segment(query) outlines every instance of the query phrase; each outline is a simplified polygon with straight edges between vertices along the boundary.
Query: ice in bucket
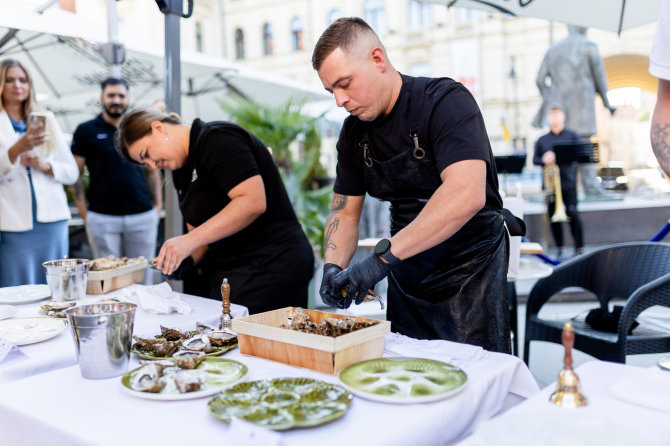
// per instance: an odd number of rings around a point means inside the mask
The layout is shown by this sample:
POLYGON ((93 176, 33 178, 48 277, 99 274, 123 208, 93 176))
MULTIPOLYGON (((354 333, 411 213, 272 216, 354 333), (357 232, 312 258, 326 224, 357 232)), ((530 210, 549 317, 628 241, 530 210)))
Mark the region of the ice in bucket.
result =
POLYGON ((83 378, 101 379, 119 376, 127 372, 131 345, 136 304, 128 303, 106 303, 78 306, 69 308, 66 312, 75 344, 81 373, 83 378))
POLYGON ((45 272, 48 286, 50 287, 53 301, 66 301, 77 300, 86 296, 87 277, 89 264, 89 260, 83 259, 62 259, 44 262, 43 265, 45 272))

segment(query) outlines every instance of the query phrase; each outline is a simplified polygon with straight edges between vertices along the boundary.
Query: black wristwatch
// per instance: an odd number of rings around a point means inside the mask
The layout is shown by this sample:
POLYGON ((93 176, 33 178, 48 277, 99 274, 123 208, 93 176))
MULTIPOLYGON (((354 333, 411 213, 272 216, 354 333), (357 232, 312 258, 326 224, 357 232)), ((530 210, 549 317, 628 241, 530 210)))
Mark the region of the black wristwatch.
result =
POLYGON ((381 239, 376 245, 374 249, 374 253, 383 259, 392 266, 398 266, 402 261, 393 255, 390 249, 391 248, 391 244, 390 240, 386 239, 381 239))

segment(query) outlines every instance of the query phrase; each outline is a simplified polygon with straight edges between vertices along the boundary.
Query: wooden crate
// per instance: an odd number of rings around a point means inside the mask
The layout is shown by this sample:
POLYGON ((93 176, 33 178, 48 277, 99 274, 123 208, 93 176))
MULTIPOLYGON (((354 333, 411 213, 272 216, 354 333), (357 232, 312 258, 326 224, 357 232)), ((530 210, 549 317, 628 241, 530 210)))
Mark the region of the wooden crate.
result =
POLYGON ((89 294, 103 294, 132 284, 142 282, 144 279, 145 271, 148 264, 147 259, 135 264, 128 265, 117 268, 100 271, 88 271, 86 293, 89 294))
MULTIPOLYGON (((385 334, 390 332, 390 322, 357 317, 354 319, 362 321, 375 321, 379 324, 336 337, 325 336, 280 328, 281 324, 286 324, 296 309, 294 306, 257 314, 233 320, 232 327, 238 334, 239 347, 242 354, 260 357, 271 360, 330 374, 336 374, 343 368, 353 363, 368 359, 378 358, 382 356, 385 334)), ((326 318, 335 318, 344 319, 346 315, 330 313, 313 310, 306 310, 310 315, 312 321, 317 323, 326 318)))

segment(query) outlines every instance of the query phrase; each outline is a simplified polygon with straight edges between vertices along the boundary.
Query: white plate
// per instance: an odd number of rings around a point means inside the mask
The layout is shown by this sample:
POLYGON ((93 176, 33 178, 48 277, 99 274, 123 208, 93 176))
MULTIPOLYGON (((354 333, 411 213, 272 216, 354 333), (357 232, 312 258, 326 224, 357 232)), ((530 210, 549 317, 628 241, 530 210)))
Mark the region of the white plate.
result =
POLYGON ((41 284, 39 285, 25 285, 0 288, 0 304, 24 304, 31 303, 46 299, 51 296, 51 291, 48 285, 41 284))
POLYGON ((49 317, 33 317, 29 318, 23 318, 11 319, 0 321, 0 336, 15 345, 20 346, 34 343, 49 339, 56 336, 67 327, 67 323, 62 320, 49 317))
POLYGON ((143 392, 134 390, 130 387, 130 383, 134 374, 139 368, 133 369, 122 376, 121 381, 122 389, 127 393, 138 398, 169 401, 180 400, 194 399, 211 396, 232 385, 237 383, 245 377, 248 371, 247 367, 242 363, 237 361, 224 358, 214 357, 208 357, 195 369, 205 371, 207 381, 200 390, 191 392, 179 393, 172 377, 174 372, 180 369, 176 367, 168 368, 169 372, 164 374, 161 379, 167 383, 165 387, 159 393, 143 392))
POLYGON ((11 317, 18 312, 18 307, 10 305, 0 305, 0 320, 6 319, 11 317))

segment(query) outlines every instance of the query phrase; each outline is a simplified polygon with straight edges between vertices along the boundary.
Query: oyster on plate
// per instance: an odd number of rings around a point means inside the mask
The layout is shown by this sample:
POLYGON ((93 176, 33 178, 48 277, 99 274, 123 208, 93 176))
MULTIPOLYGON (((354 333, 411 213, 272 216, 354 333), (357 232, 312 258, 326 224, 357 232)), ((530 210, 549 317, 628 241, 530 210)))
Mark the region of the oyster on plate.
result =
POLYGON ((153 362, 151 363, 146 363, 136 371, 131 381, 131 388, 138 391, 155 393, 160 392, 165 385, 164 381, 160 379, 162 374, 163 365, 153 362))
POLYGON ((180 393, 193 392, 199 390, 206 381, 206 373, 200 370, 180 370, 174 374, 174 381, 176 386, 180 393))
POLYGON ((167 340, 170 341, 178 341, 186 337, 186 334, 181 331, 177 329, 160 326, 162 336, 167 340))
POLYGON ((196 368, 205 357, 205 353, 201 351, 180 350, 174 353, 173 356, 175 364, 182 369, 192 369, 196 368))
POLYGON ((162 338, 140 338, 134 335, 133 338, 140 349, 153 352, 160 357, 168 357, 174 353, 180 347, 180 341, 169 341, 162 338))
POLYGON ((207 353, 212 351, 212 346, 208 336, 205 334, 198 334, 190 338, 183 340, 181 345, 183 349, 188 350, 197 351, 201 351, 207 353))
POLYGON ((222 331, 217 330, 207 333, 207 334, 212 346, 220 347, 223 346, 228 345, 237 341, 237 336, 227 331, 222 331))
POLYGON ((61 312, 67 309, 76 305, 76 302, 66 302, 50 301, 40 306, 40 308, 48 313, 51 312, 61 312))

